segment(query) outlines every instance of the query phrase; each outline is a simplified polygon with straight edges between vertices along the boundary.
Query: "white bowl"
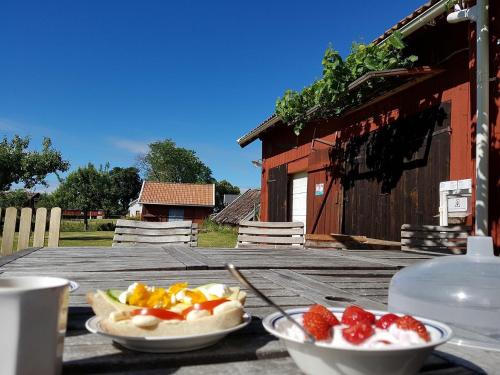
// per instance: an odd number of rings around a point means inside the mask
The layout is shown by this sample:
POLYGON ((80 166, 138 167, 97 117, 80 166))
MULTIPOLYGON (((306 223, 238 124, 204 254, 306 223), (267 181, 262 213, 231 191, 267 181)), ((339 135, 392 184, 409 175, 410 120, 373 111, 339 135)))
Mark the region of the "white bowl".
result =
MULTIPOLYGON (((422 366, 435 347, 444 343, 451 338, 452 330, 445 324, 431 320, 417 317, 424 324, 431 335, 431 339, 429 343, 414 345, 406 347, 396 347, 386 346, 382 348, 340 347, 334 347, 329 344, 318 342, 314 344, 305 342, 287 335, 286 331, 292 324, 279 312, 267 316, 263 321, 264 328, 282 341, 299 368, 306 374, 359 375, 405 375, 416 374, 422 366)), ((301 321, 302 314, 306 312, 309 308, 296 308, 285 311, 297 320, 301 321)), ((339 319, 345 308, 330 308, 339 319)), ((378 318, 388 312, 369 310, 378 318)))

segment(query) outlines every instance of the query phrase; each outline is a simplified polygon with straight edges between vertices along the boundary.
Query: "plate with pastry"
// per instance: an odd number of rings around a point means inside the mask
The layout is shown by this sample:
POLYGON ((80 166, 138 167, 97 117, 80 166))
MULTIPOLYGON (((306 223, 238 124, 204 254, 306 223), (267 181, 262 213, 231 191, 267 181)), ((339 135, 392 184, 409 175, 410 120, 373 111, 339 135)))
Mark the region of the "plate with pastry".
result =
POLYGON ((88 294, 87 299, 96 315, 86 322, 86 327, 90 332, 109 337, 119 344, 129 349, 148 352, 177 352, 194 350, 215 344, 228 334, 244 327, 250 323, 252 317, 242 309, 247 295, 237 287, 229 287, 223 284, 213 283, 191 288, 185 283, 176 283, 165 288, 161 287, 148 286, 142 283, 134 283, 125 290, 110 289, 105 291, 101 290, 88 294))

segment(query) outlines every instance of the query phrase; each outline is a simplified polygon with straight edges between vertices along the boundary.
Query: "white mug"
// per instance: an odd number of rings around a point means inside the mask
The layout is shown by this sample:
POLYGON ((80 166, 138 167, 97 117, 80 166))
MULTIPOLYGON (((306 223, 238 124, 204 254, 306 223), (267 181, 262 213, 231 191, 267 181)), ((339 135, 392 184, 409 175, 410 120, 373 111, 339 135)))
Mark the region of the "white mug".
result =
POLYGON ((69 293, 69 281, 61 278, 30 276, 24 277, 12 277, 0 278, 0 372, 4 375, 45 375, 60 374, 62 370, 62 359, 64 339, 66 329, 69 293))

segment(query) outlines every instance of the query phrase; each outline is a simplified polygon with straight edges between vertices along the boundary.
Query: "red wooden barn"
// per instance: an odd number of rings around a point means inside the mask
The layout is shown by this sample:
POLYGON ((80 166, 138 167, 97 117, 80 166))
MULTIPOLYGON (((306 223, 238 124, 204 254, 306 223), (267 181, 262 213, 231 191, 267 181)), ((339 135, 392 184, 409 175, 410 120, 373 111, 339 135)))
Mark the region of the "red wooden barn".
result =
MULTIPOLYGON (((83 219, 84 217, 84 211, 76 209, 66 209, 62 211, 62 216, 63 218, 72 219, 83 219)), ((105 217, 105 211, 103 210, 90 210, 87 214, 89 219, 101 219, 105 217)))
MULTIPOLYGON (((269 118, 238 140, 241 148, 260 138, 262 145, 261 218, 270 221, 305 220, 307 233, 312 234, 342 233, 398 241, 402 224, 438 224, 439 182, 448 180, 473 179, 473 203, 475 199, 476 61, 476 28, 474 22, 447 23, 447 1, 430 1, 408 16, 378 38, 374 43, 380 43, 396 29, 403 33, 408 53, 418 55, 420 69, 378 72, 364 76, 350 85, 350 90, 369 89, 373 93, 366 101, 334 118, 308 123, 299 137, 275 115, 269 118), (378 75, 385 77, 385 86, 368 88, 369 81, 378 75)), ((490 1, 489 12, 490 130, 489 227, 498 248, 500 244, 500 113, 500 1, 490 1)), ((469 225, 474 223, 473 214, 468 220, 469 225)))
POLYGON ((192 184, 154 182, 144 181, 139 197, 139 203, 142 204, 142 220, 147 221, 175 221, 190 220, 196 223, 200 223, 212 213, 215 205, 215 184, 192 184))

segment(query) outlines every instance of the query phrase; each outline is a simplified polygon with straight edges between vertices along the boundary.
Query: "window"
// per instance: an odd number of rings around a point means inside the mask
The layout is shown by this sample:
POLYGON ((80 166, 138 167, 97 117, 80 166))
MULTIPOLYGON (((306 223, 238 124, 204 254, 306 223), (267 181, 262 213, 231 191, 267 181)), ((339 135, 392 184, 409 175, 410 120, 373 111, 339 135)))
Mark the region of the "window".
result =
POLYGON ((169 222, 174 221, 183 221, 184 219, 184 209, 182 208, 169 208, 168 220, 169 222))

